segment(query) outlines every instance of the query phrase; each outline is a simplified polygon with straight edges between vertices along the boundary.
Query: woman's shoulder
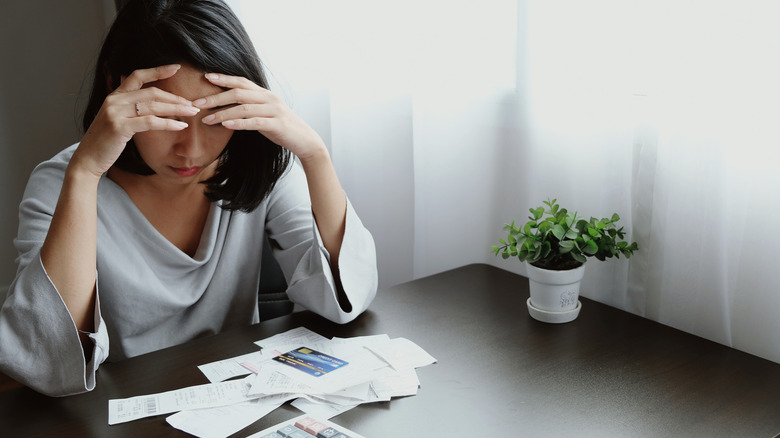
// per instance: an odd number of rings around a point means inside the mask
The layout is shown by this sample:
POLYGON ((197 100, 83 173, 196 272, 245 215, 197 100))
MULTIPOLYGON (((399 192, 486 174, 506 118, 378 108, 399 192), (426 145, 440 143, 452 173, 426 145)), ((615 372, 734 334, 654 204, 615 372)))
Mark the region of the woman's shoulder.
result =
POLYGON ((78 145, 78 142, 62 150, 49 159, 42 162, 37 165, 32 172, 32 176, 35 176, 39 174, 44 174, 44 176, 52 176, 55 174, 64 175, 64 172, 68 165, 78 145))
POLYGON ((33 170, 29 178, 25 192, 24 198, 45 196, 45 192, 55 192, 57 197, 67 168, 67 167, 72 156, 78 145, 77 143, 62 150, 49 159, 38 164, 33 170))
POLYGON ((39 164, 39 166, 44 164, 54 165, 58 167, 67 166, 75 151, 79 145, 79 143, 75 143, 63 149, 57 153, 49 159, 39 164))
POLYGON ((272 192, 278 192, 291 189, 291 188, 296 189, 300 186, 306 187, 306 177, 302 166, 297 159, 292 159, 286 168, 274 185, 272 192))

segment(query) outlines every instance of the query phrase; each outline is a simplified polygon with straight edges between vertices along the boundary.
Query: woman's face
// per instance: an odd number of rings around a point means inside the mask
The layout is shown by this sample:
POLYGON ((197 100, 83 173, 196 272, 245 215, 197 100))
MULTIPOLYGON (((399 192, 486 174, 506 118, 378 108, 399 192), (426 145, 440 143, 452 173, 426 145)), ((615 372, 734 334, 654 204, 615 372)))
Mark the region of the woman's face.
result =
MULTIPOLYGON (((136 133, 133 137, 139 153, 148 166, 163 180, 176 184, 197 183, 214 175, 218 159, 234 132, 220 125, 208 125, 201 122, 202 118, 219 110, 219 108, 202 111, 191 117, 174 117, 189 124, 188 128, 181 131, 150 131, 136 133)), ((203 78, 205 73, 184 64, 178 72, 172 77, 149 84, 160 89, 185 98, 191 101, 224 91, 203 78)))

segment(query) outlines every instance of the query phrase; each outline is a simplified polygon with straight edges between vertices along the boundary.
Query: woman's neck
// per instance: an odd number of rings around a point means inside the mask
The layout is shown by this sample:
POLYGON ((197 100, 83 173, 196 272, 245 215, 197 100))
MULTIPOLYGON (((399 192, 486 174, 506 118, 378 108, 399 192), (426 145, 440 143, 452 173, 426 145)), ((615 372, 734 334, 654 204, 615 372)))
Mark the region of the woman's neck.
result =
POLYGON ((118 169, 112 168, 107 176, 124 190, 133 203, 155 229, 168 240, 182 251, 191 256, 195 254, 207 219, 211 203, 205 195, 206 185, 201 183, 195 182, 191 184, 162 184, 155 175, 146 176, 134 174, 118 169))

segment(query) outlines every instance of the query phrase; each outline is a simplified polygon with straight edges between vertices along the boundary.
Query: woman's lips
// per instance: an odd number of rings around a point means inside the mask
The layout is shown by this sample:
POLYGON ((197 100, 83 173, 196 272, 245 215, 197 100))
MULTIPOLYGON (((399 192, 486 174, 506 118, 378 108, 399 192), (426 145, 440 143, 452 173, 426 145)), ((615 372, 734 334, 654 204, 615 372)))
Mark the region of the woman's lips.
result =
POLYGON ((172 167, 173 171, 178 175, 184 177, 190 177, 195 175, 196 174, 200 171, 200 167, 172 167))

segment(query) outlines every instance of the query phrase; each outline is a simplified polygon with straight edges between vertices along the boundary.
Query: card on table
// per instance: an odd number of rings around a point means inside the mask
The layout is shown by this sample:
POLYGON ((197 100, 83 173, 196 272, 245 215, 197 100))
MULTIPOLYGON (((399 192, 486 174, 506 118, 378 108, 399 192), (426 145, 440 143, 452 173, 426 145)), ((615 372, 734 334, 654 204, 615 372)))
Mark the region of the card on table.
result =
POLYGON ((325 375, 342 367, 348 365, 348 362, 306 347, 301 347, 275 357, 273 359, 316 377, 325 375))

